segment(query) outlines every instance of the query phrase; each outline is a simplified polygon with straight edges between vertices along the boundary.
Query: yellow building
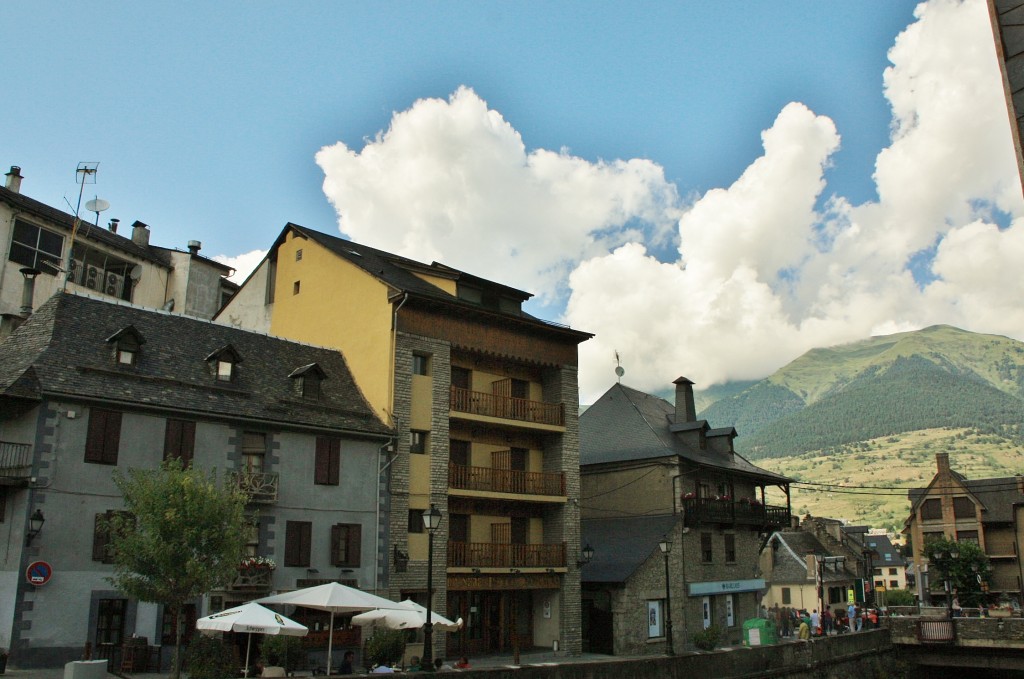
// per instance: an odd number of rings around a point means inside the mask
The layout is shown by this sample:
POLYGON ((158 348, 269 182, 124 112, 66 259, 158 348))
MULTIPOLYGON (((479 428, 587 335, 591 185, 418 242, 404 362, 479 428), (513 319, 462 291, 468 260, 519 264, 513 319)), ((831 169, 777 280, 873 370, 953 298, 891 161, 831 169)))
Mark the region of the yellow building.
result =
POLYGON ((435 638, 435 653, 474 654, 557 645, 569 654, 580 651, 579 488, 577 346, 591 335, 534 318, 520 308, 530 294, 435 263, 428 265, 288 223, 266 257, 216 320, 343 351, 358 385, 376 412, 396 430, 397 446, 381 458, 388 485, 381 502, 386 520, 378 535, 378 583, 368 583, 390 598, 411 597, 425 603, 428 541, 421 516, 434 504, 444 517, 434 539, 434 607, 451 618, 463 617, 467 625, 443 642, 435 638))

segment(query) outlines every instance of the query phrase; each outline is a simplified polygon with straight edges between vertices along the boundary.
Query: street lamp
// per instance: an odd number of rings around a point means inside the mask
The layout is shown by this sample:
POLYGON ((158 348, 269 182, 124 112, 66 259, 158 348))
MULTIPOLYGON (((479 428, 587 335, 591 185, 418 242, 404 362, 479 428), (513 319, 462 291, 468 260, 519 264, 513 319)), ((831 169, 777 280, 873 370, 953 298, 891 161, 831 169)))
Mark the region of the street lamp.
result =
POLYGON ((433 591, 432 575, 433 567, 433 546, 434 534, 440 523, 442 515, 435 505, 431 504, 430 510, 423 513, 422 517, 425 527, 428 532, 428 561, 427 584, 427 607, 426 622, 423 627, 424 633, 424 648, 422 660, 422 666, 431 669, 433 668, 432 648, 432 616, 431 618, 433 591))
POLYGON ((672 543, 666 535, 658 544, 661 551, 664 555, 665 567, 666 603, 665 610, 666 631, 667 643, 667 652, 670 656, 674 655, 672 626, 671 611, 670 581, 669 556, 672 547, 672 543))
POLYGON ((29 519, 29 528, 26 534, 26 546, 30 546, 35 537, 39 535, 45 522, 45 517, 38 507, 29 519))

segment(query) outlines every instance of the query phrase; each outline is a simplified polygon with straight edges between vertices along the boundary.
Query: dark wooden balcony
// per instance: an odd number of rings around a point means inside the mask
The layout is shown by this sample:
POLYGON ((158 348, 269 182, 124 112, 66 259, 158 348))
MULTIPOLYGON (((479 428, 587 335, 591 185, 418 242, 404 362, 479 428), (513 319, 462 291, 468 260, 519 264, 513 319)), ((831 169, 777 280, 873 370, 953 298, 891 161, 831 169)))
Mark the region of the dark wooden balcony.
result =
POLYGON ((772 530, 784 529, 790 525, 790 516, 786 507, 747 503, 730 499, 698 498, 683 498, 682 502, 686 525, 692 527, 700 524, 713 523, 749 526, 772 530))
POLYGON ((258 504, 271 504, 278 501, 279 474, 248 470, 235 470, 230 473, 232 485, 247 494, 251 503, 258 504))
POLYGON ((565 496, 565 479, 563 473, 530 472, 449 464, 449 489, 552 496, 565 496))
POLYGON ((228 591, 235 592, 258 592, 271 591, 273 569, 268 569, 252 570, 240 569, 238 574, 227 587, 228 591))
POLYGON ((0 441, 0 485, 24 485, 28 483, 31 476, 31 445, 0 441))
POLYGON ((459 567, 554 568, 566 566, 566 551, 564 543, 548 544, 514 544, 449 542, 448 547, 448 567, 459 567))
POLYGON ((545 425, 564 426, 564 411, 562 403, 548 403, 463 389, 451 386, 450 407, 451 411, 545 425))

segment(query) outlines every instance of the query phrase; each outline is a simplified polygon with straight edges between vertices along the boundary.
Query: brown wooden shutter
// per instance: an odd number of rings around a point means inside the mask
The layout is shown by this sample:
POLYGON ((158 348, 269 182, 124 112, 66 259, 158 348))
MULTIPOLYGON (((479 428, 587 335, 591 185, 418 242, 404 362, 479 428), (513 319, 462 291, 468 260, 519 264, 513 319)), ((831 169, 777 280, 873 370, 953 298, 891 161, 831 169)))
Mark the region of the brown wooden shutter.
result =
POLYGON ((300 566, 309 566, 311 553, 312 526, 311 522, 303 522, 300 526, 300 566))
POLYGON ((359 566, 361 559, 361 524, 352 524, 348 526, 347 537, 348 542, 347 547, 347 563, 344 565, 353 566, 359 566))
POLYGON ((183 421, 182 425, 180 457, 185 466, 191 466, 194 455, 196 425, 196 421, 183 421))
POLYGON ((181 440, 182 432, 180 420, 167 419, 165 429, 165 439, 163 459, 166 461, 180 456, 181 440))
POLYGON ((103 562, 107 561, 107 547, 109 543, 109 534, 106 522, 107 520, 107 515, 103 513, 97 513, 94 518, 94 529, 92 555, 92 560, 103 562))
POLYGON ((103 452, 105 441, 106 422, 108 411, 96 409, 92 409, 89 416, 88 429, 85 454, 85 461, 90 462, 103 463, 103 452))
POLYGON ((331 485, 338 485, 340 478, 340 451, 341 441, 337 437, 329 440, 330 445, 328 457, 328 483, 331 485))
POLYGON ((329 484, 329 454, 330 450, 329 441, 326 437, 317 437, 316 442, 315 463, 314 484, 329 484))
POLYGON ((305 522, 287 521, 286 526, 285 551, 285 566, 309 566, 310 562, 311 536, 311 522, 305 522))
POLYGON ((108 411, 106 414, 106 423, 102 461, 107 464, 117 464, 120 433, 121 427, 121 412, 108 411))
POLYGON ((343 565, 342 561, 340 558, 340 551, 343 529, 342 524, 336 524, 331 527, 331 537, 330 552, 332 565, 337 566, 343 565))

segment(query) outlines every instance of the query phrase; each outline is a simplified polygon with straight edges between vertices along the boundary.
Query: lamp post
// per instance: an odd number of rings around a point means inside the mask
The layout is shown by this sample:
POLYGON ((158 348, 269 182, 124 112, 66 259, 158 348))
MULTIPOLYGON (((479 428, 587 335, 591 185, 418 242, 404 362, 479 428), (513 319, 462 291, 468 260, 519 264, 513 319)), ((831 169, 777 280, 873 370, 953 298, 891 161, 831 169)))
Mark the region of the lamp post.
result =
POLYGON ((432 643, 432 612, 433 585, 432 581, 433 561, 433 546, 434 534, 438 527, 442 516, 436 505, 432 504, 429 510, 422 515, 425 528, 428 532, 428 561, 427 584, 427 607, 426 621, 423 627, 424 633, 424 648, 422 660, 422 666, 429 670, 433 670, 432 643))
POLYGON ((45 517, 38 507, 29 519, 29 528, 26 534, 26 546, 30 546, 35 537, 41 532, 42 527, 45 522, 45 517))
POLYGON ((670 579, 669 556, 673 544, 665 535, 659 543, 659 547, 664 556, 665 568, 666 601, 665 612, 667 647, 667 654, 671 656, 674 655, 671 611, 670 579))
POLYGON ((865 583, 864 602, 866 606, 874 603, 874 579, 873 569, 872 550, 865 549, 862 553, 865 563, 865 583))

